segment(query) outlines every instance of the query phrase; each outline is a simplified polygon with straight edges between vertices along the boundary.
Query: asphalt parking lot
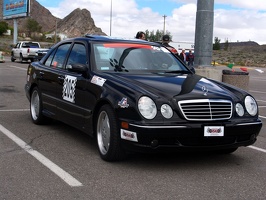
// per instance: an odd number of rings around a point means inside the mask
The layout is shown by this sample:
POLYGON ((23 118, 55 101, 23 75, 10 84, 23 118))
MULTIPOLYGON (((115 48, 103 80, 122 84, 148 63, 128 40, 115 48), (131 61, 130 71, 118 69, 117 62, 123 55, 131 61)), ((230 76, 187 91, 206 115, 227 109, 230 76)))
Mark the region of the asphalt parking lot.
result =
MULTIPOLYGON (((31 121, 29 110, 29 104, 24 92, 24 87, 26 80, 26 71, 28 63, 11 63, 7 57, 6 62, 0 64, 0 199, 68 199, 158 199, 235 199, 252 199, 257 200, 266 198, 266 89, 266 69, 249 67, 249 91, 256 99, 259 105, 260 117, 264 124, 257 141, 253 146, 239 148, 235 153, 229 155, 221 155, 205 153, 149 154, 133 154, 125 161, 112 163, 104 162, 99 156, 95 140, 64 124, 57 122, 41 126, 34 125, 31 121)), ((236 66, 235 70, 240 70, 236 66)))

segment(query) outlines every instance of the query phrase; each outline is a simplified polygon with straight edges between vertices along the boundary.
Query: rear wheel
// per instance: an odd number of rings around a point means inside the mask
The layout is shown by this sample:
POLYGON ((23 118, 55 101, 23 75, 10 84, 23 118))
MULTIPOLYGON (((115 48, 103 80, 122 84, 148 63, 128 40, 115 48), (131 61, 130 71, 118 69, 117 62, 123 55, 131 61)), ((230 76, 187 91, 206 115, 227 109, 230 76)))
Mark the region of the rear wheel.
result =
POLYGON ((41 98, 40 93, 37 87, 35 87, 32 91, 30 101, 30 110, 32 121, 36 124, 43 124, 46 120, 45 121, 46 117, 42 114, 42 102, 41 98))
POLYGON ((105 105, 101 107, 97 116, 97 138, 98 148, 101 158, 106 161, 116 161, 124 159, 126 155, 122 148, 121 147, 120 142, 119 131, 115 114, 112 108, 108 105, 105 105))
POLYGON ((22 64, 24 58, 23 57, 21 53, 20 56, 19 60, 22 64))

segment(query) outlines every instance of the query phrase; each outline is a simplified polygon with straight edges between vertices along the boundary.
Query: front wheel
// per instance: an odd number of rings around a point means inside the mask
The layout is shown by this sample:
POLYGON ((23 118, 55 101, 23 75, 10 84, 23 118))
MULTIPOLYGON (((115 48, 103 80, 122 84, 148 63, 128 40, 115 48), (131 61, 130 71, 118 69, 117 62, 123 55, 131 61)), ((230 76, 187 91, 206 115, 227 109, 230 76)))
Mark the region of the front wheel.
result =
POLYGON ((119 133, 119 131, 115 114, 112 108, 108 105, 103 105, 105 106, 102 106, 98 113, 97 118, 97 138, 98 148, 101 158, 106 161, 116 161, 124 159, 126 154, 125 153, 121 147, 119 133))
POLYGON ((40 93, 37 87, 35 87, 32 91, 30 101, 30 112, 33 123, 38 124, 43 124, 45 121, 45 117, 42 113, 42 102, 41 98, 40 93))
POLYGON ((13 54, 11 54, 11 62, 13 62, 17 59, 15 59, 13 54))

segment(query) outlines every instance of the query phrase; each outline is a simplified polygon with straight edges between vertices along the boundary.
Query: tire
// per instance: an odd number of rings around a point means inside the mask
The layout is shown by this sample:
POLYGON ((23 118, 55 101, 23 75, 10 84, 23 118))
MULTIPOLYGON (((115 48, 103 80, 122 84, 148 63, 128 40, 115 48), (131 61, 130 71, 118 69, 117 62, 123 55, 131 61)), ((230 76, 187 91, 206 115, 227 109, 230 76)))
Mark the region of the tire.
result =
POLYGON ((14 58, 13 52, 11 55, 11 62, 13 62, 17 59, 14 58))
POLYGON ((44 124, 45 120, 46 122, 46 118, 42 113, 42 100, 40 94, 40 93, 37 87, 35 87, 32 91, 30 99, 30 112, 33 123, 38 124, 44 124))
POLYGON ((100 154, 101 158, 106 161, 117 161, 122 160, 127 156, 121 147, 120 142, 120 136, 116 117, 114 112, 110 105, 105 105, 103 106, 102 106, 98 113, 97 118, 97 124, 96 128, 98 149, 100 154))
POLYGON ((21 53, 20 56, 19 60, 22 64, 24 58, 23 57, 21 53))

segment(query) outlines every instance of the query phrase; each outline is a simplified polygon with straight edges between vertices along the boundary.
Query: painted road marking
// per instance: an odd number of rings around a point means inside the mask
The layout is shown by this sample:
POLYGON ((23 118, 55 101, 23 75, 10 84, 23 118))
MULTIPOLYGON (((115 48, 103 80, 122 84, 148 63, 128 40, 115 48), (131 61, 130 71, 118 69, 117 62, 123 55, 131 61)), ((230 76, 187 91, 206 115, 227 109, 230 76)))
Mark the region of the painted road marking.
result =
POLYGON ((249 92, 260 93, 266 94, 266 92, 257 91, 253 90, 249 90, 249 92))
POLYGON ((261 102, 266 102, 266 101, 262 100, 257 100, 256 98, 256 101, 261 102))
POLYGON ((256 150, 259 151, 266 153, 266 150, 264 149, 253 146, 248 146, 248 147, 256 150))
POLYGON ((0 112, 17 112, 26 111, 30 111, 30 109, 8 109, 6 110, 0 110, 0 112))
POLYGON ((18 69, 26 71, 28 70, 25 68, 14 66, 9 66, 9 67, 18 69))
POLYGON ((0 131, 13 141, 24 150, 30 154, 45 166, 53 172, 69 185, 72 187, 77 187, 82 186, 82 183, 80 182, 65 171, 57 165, 44 156, 42 154, 35 150, 29 145, 28 145, 22 140, 14 134, 8 130, 0 124, 0 131))

